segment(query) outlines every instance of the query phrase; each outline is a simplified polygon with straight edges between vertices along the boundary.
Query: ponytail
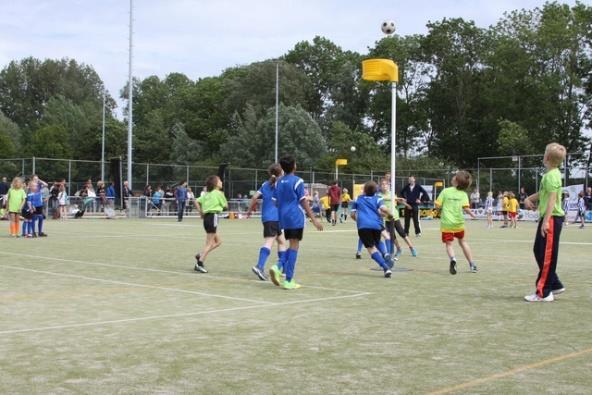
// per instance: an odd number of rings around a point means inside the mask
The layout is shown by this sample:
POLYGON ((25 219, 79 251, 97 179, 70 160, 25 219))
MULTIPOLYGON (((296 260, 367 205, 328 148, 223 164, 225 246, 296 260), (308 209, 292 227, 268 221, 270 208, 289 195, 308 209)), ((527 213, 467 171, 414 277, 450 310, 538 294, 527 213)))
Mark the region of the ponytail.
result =
POLYGON ((268 181, 271 186, 274 187, 278 177, 282 175, 282 169, 279 164, 275 163, 271 165, 270 165, 268 169, 268 174, 269 172, 270 177, 268 181))

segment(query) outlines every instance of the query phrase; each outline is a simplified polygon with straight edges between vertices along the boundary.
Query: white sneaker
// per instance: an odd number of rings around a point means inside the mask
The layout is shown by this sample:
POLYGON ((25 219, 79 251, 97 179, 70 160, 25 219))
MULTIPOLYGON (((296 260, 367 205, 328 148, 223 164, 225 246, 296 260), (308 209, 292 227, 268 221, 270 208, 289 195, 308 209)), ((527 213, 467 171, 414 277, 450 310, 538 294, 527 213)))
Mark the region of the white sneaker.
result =
POLYGON ((528 302, 550 302, 554 301, 554 297, 552 291, 547 297, 543 298, 539 297, 536 293, 534 294, 525 296, 524 299, 528 302))
POLYGON ((566 288, 564 287, 562 288, 561 288, 553 290, 552 291, 553 294, 556 295, 560 294, 565 292, 566 288))

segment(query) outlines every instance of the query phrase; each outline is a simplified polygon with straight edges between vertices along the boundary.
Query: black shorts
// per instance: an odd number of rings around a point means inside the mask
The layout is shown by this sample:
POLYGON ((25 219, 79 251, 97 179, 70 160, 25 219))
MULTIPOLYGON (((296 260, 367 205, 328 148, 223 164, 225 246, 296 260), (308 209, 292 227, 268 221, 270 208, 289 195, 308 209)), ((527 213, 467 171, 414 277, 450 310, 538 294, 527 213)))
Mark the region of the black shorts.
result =
POLYGON ((345 209, 349 208, 349 203, 347 202, 342 202, 341 205, 342 208, 345 209))
POLYGON ((284 229, 284 234, 286 239, 289 240, 293 239, 302 240, 303 236, 303 228, 298 228, 300 229, 284 229))
POLYGON ((206 232, 207 233, 211 234, 215 234, 217 232, 218 220, 218 214, 216 213, 206 213, 203 217, 203 226, 206 232))
POLYGON ((338 211, 339 208, 339 204, 332 204, 331 207, 331 211, 335 212, 338 211))
POLYGON ((34 214, 41 215, 43 215, 43 206, 39 207, 35 207, 34 210, 34 214))
POLYGON ((280 228, 279 221, 265 221, 267 222, 263 222, 263 234, 264 238, 275 237, 281 236, 282 232, 280 228))
POLYGON ((364 247, 369 248, 376 247, 379 245, 381 238, 381 230, 377 229, 358 229, 358 235, 364 246, 364 247))
POLYGON ((386 229, 389 233, 394 241, 395 237, 396 239, 395 231, 396 229, 396 233, 403 239, 407 236, 402 225, 399 219, 398 219, 394 221, 385 221, 385 225, 386 229))

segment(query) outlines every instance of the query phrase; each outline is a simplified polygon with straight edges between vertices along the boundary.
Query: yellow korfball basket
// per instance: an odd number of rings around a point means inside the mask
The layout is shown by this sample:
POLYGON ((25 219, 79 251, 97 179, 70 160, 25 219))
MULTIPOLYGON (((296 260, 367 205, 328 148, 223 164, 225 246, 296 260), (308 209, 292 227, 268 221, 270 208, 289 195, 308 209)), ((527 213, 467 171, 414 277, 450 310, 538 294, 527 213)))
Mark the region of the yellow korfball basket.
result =
POLYGON ((363 61, 362 62, 362 79, 370 81, 383 81, 398 82, 399 78, 398 73, 398 65, 389 59, 368 59, 363 61))

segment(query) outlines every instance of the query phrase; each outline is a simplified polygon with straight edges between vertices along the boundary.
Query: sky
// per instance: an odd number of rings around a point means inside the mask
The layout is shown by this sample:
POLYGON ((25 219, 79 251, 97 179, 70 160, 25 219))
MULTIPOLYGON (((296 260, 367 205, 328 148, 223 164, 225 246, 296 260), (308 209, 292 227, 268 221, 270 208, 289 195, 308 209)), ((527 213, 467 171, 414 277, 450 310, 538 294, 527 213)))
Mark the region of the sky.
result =
MULTIPOLYGON (((427 1, 327 0, 134 0, 134 40, 133 75, 141 79, 151 75, 162 77, 171 72, 182 72, 192 79, 218 75, 226 68, 281 56, 291 49, 298 42, 311 39, 318 35, 326 37, 344 49, 363 53, 381 37, 380 24, 386 20, 393 20, 400 35, 426 33, 426 22, 440 20, 445 17, 462 17, 484 27, 495 24, 504 12, 522 8, 531 9, 543 5, 543 0, 456 0, 427 1)), ((5 67, 10 61, 32 56, 39 58, 71 58, 94 67, 112 96, 118 98, 120 90, 127 82, 128 70, 129 0, 0 0, 0 68, 5 67)), ((565 1, 572 5, 576 1, 565 1)))

